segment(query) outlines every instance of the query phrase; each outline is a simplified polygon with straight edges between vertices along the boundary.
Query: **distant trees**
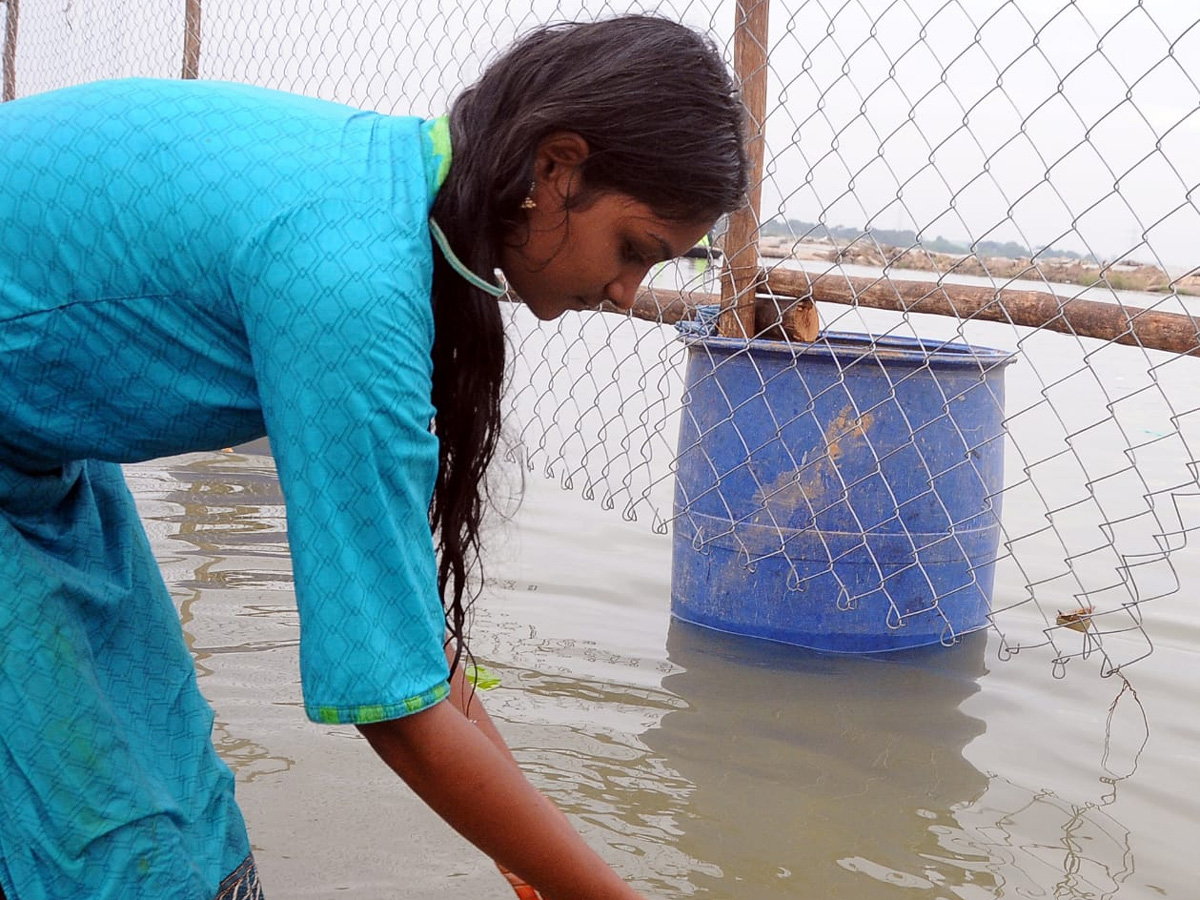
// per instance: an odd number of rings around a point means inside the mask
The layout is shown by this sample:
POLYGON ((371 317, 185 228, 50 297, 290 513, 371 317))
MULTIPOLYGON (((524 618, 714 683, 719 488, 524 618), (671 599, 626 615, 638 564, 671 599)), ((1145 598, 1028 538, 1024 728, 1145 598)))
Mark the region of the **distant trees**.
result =
MULTIPOLYGON (((883 245, 905 248, 918 244, 918 236, 914 231, 873 228, 868 233, 865 229, 805 222, 800 220, 777 217, 763 223, 759 232, 764 236, 777 236, 831 241, 844 246, 865 239, 883 245)), ((970 245, 950 240, 940 235, 934 237, 922 237, 919 242, 921 247, 931 252, 961 255, 972 255, 984 257, 1027 258, 1037 253, 1041 256, 1080 260, 1088 259, 1086 255, 1053 248, 1037 248, 1033 250, 1016 242, 980 241, 970 245)))

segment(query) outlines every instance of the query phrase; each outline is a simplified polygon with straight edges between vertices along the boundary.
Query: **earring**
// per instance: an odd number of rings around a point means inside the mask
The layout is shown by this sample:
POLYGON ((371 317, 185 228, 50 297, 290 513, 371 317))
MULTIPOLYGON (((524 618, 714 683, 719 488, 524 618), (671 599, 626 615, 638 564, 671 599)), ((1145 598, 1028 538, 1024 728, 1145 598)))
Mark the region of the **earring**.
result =
POLYGON ((528 195, 521 203, 520 208, 526 210, 536 209, 537 205, 533 197, 533 193, 536 187, 536 181, 531 181, 528 195))

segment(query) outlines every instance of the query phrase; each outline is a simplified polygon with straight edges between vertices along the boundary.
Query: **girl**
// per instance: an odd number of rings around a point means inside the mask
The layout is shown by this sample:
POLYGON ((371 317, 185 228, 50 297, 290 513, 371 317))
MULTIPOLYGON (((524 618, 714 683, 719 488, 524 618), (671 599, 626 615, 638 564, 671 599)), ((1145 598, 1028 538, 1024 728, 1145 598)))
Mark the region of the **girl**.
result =
POLYGON ((0 107, 0 627, 0 886, 10 899, 257 897, 257 878, 231 775, 211 744, 212 713, 200 694, 176 617, 118 464, 269 436, 285 496, 301 628, 301 675, 306 712, 315 722, 355 724, 373 748, 424 801, 501 866, 551 900, 633 900, 637 897, 524 778, 476 699, 467 705, 460 670, 468 573, 477 561, 484 477, 496 444, 505 349, 495 270, 540 319, 607 301, 626 309, 651 265, 684 252, 741 199, 746 186, 741 110, 723 62, 708 41, 680 25, 652 17, 544 28, 522 39, 455 101, 448 119, 381 116, 311 99, 232 84, 135 80, 93 84, 24 99, 0 107))

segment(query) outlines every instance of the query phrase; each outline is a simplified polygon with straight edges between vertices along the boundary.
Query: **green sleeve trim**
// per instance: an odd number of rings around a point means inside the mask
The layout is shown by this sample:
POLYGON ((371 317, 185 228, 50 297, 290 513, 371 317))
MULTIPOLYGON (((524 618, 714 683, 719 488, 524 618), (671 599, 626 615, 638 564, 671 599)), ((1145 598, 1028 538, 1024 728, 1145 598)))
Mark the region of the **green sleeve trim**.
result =
POLYGON ((448 682, 443 682, 416 696, 396 703, 353 706, 341 706, 305 705, 305 711, 310 720, 323 724, 348 724, 363 725, 400 718, 426 709, 440 702, 449 696, 450 688, 448 682))

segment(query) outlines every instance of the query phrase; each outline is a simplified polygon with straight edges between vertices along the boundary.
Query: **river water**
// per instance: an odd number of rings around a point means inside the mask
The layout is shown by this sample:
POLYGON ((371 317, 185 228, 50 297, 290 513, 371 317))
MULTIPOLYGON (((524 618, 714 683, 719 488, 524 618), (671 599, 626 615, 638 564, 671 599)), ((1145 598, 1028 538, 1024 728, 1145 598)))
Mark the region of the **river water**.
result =
MULTIPOLYGON (((1182 589, 1143 606, 1144 626, 1128 638, 1128 656, 1147 654, 1121 676, 1103 677, 1094 656, 1056 670, 1044 652, 1005 653, 997 630, 976 633, 958 646, 867 658, 834 657, 718 634, 670 620, 670 539, 533 473, 519 510, 490 533, 486 588, 474 611, 472 650, 501 684, 481 694, 532 780, 561 806, 595 847, 650 898, 900 900, 904 898, 1193 898, 1200 823, 1200 609, 1194 599, 1200 564, 1195 542, 1172 557, 1182 589)), ((234 769, 268 897, 505 898, 512 894, 480 855, 442 825, 380 764, 352 728, 311 725, 301 708, 297 660, 298 633, 281 493, 263 446, 134 464, 126 469, 195 656, 202 687, 217 711, 217 746, 234 769)), ((1000 569, 996 603, 1033 612, 1021 573, 1000 569)), ((1043 389, 1047 362, 1027 353, 1009 400, 1043 389)), ((1007 332, 990 331, 982 343, 1006 344, 1007 332)), ((1146 365, 1112 375, 1136 382, 1146 365)), ((1007 505, 1007 519, 1038 516, 1007 505)), ((1123 637, 1115 635, 1107 649, 1120 655, 1123 637)))

